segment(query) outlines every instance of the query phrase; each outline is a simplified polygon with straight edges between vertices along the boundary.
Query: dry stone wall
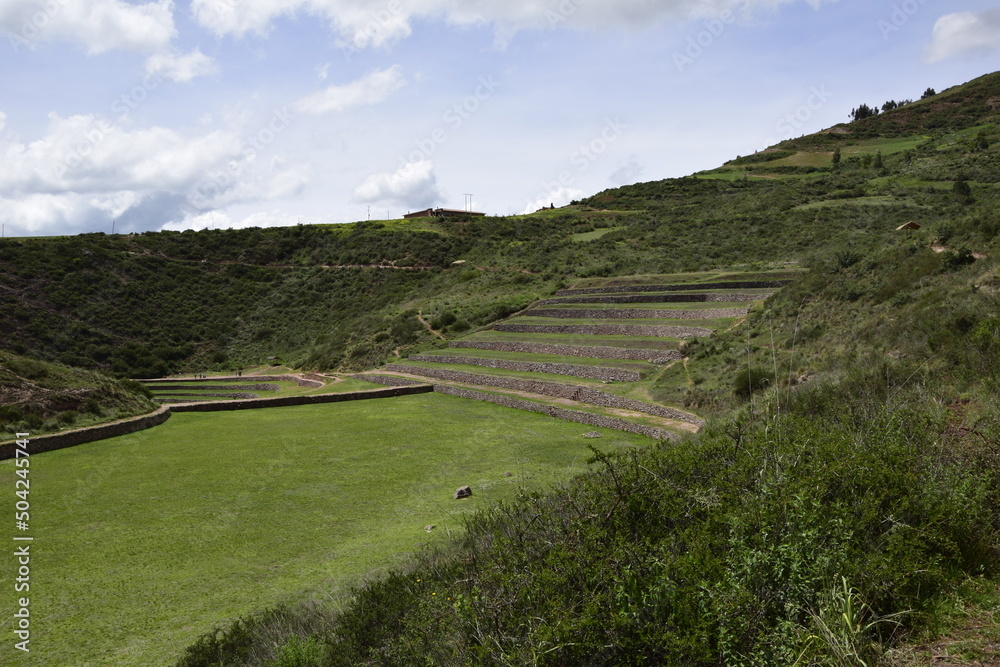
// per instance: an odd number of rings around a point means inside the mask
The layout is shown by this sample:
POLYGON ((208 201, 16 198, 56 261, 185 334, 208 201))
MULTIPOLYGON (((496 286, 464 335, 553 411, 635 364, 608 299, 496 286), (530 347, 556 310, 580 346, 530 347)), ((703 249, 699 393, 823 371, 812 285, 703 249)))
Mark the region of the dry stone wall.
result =
POLYGON ((546 405, 502 395, 491 394, 463 388, 437 384, 434 388, 436 392, 474 400, 484 401, 506 407, 545 414, 550 416, 591 426, 601 427, 644 435, 655 439, 676 441, 679 436, 667 430, 635 423, 621 419, 546 405))
MULTIPOLYGON (((322 387, 325 383, 316 375, 308 376, 317 379, 310 379, 293 375, 273 375, 263 376, 245 376, 213 377, 205 379, 214 382, 239 382, 243 383, 252 382, 269 382, 288 381, 295 382, 300 386, 312 388, 322 387)), ((146 384, 189 383, 205 381, 200 379, 184 378, 159 378, 142 381, 146 384)))
MULTIPOLYGON (((165 422, 171 414, 170 408, 162 407, 151 413, 138 417, 63 433, 29 438, 30 443, 28 449, 30 454, 42 453, 136 432, 147 429, 165 422)), ((16 457, 16 445, 13 441, 0 446, 0 460, 16 457)))
POLYGON ((350 375, 351 378, 385 386, 401 387, 423 385, 427 383, 425 382, 413 379, 390 375, 376 374, 360 374, 350 375))
POLYGON ((445 369, 415 367, 399 364, 388 364, 385 369, 391 372, 402 373, 473 385, 490 386, 566 399, 598 406, 642 412, 647 414, 694 424, 700 426, 704 424, 703 420, 691 414, 669 407, 647 403, 603 392, 587 387, 535 380, 485 375, 445 369))
POLYGON ((430 355, 413 355, 409 360, 414 361, 447 364, 460 364, 507 370, 564 375, 606 381, 637 382, 643 378, 639 372, 621 369, 560 363, 542 362, 527 362, 499 359, 489 359, 460 356, 430 355))
MULTIPOLYGON (((278 391, 281 389, 280 385, 269 383, 254 384, 234 385, 204 385, 197 381, 193 381, 191 387, 182 386, 175 389, 179 391, 196 387, 199 391, 223 391, 228 392, 251 391, 278 391)), ((161 389, 174 391, 173 387, 169 385, 161 389)))
POLYGON ((693 310, 646 309, 577 309, 573 308, 557 309, 536 309, 525 312, 523 316, 536 317, 586 319, 713 319, 732 317, 740 317, 748 313, 749 307, 737 308, 693 310))
POLYGON ((579 346, 563 344, 554 344, 502 341, 452 341, 450 347, 455 348, 478 349, 492 351, 558 355, 602 359, 646 361, 659 364, 682 359, 683 355, 679 351, 667 350, 621 348, 606 346, 579 346))
POLYGON ((648 303, 740 303, 760 300, 768 296, 763 294, 740 294, 736 293, 720 294, 701 294, 684 293, 680 294, 633 294, 598 296, 589 296, 554 298, 540 300, 537 305, 605 303, 612 304, 648 303))
POLYGON ((302 405, 310 405, 393 397, 432 392, 434 388, 428 384, 418 386, 396 387, 363 391, 300 396, 294 396, 215 402, 205 402, 171 406, 171 412, 197 412, 226 411, 275 407, 284 407, 302 405))
POLYGON ((494 326, 493 330, 501 332, 605 335, 647 336, 652 337, 678 337, 707 336, 712 334, 711 330, 698 327, 683 327, 660 325, 543 325, 503 323, 494 326))
POLYGON ((556 296, 567 296, 612 293, 654 292, 667 291, 689 291, 721 289, 776 289, 790 284, 790 280, 779 280, 777 281, 739 281, 704 283, 671 285, 649 285, 613 286, 598 288, 569 289, 556 292, 556 296))

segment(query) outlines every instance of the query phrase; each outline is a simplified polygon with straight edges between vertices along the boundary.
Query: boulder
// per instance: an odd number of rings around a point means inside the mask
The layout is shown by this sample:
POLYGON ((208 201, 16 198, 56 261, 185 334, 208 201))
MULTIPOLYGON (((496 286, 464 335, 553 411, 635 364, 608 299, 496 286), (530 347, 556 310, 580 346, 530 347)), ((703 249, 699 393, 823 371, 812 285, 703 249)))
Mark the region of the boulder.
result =
POLYGON ((460 499, 472 496, 472 489, 468 486, 463 486, 456 490, 453 496, 454 499, 460 499))

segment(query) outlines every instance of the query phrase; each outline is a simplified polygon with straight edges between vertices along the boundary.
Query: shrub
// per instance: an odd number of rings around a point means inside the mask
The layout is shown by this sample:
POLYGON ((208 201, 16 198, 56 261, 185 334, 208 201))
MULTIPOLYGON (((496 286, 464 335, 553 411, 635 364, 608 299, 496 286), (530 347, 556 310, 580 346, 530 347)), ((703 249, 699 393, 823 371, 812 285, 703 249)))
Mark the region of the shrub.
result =
POLYGON ((750 398, 753 393, 762 391, 771 385, 774 378, 773 372, 762 367, 754 366, 750 366, 740 370, 735 377, 733 384, 734 393, 741 398, 750 398))

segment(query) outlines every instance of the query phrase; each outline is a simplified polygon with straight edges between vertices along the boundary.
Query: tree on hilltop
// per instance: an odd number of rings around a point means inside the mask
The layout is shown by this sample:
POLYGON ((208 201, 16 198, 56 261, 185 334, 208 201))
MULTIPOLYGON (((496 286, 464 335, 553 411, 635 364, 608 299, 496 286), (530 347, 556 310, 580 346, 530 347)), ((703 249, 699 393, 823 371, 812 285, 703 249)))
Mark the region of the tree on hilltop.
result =
POLYGON ((863 104, 851 111, 851 116, 853 121, 863 120, 863 119, 874 116, 879 114, 879 110, 878 107, 872 107, 866 104, 863 104))

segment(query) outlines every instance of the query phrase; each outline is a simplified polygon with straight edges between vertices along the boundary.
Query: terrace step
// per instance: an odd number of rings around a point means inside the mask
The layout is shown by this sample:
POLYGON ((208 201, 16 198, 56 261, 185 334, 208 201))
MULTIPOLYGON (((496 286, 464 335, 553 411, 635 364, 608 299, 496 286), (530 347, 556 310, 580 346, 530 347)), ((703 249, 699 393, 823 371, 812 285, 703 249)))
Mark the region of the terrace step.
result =
POLYGON ((427 368, 402 364, 389 364, 384 367, 388 372, 481 386, 502 388, 561 398, 597 406, 628 410, 643 414, 691 423, 700 427, 705 422, 696 416, 678 409, 644 402, 600 391, 591 387, 536 380, 451 370, 442 368, 427 368))
POLYGON ((661 364, 682 359, 683 355, 677 350, 634 349, 605 346, 579 346, 575 345, 504 341, 465 341, 452 341, 448 347, 460 349, 474 349, 505 352, 558 355, 600 359, 645 361, 650 363, 661 364))
MULTIPOLYGON (((597 406, 563 398, 556 398, 524 391, 492 387, 484 392, 479 385, 450 381, 433 383, 434 391, 464 398, 489 402, 511 408, 541 413, 565 420, 645 435, 653 438, 677 441, 679 432, 696 432, 701 427, 695 422, 646 414, 640 414, 633 410, 597 406), (638 423, 635 419, 643 419, 638 423)), ((352 376, 375 384, 394 386, 405 383, 420 383, 419 376, 403 376, 376 371, 352 376)))
POLYGON ((699 327, 686 327, 659 325, 629 325, 607 324, 585 325, 555 325, 502 323, 493 326, 492 330, 502 332, 529 333, 576 334, 609 335, 642 336, 676 338, 712 335, 712 330, 699 327))
POLYGON ((693 283, 666 285, 647 285, 613 286, 594 288, 570 289, 557 291, 556 296, 567 296, 597 294, 648 292, 661 292, 724 289, 776 289, 791 284, 791 280, 775 280, 773 281, 736 281, 705 283, 693 283))
POLYGON ((700 320, 739 317, 746 315, 751 309, 747 307, 694 310, 650 309, 637 308, 631 309, 586 309, 564 308, 536 309, 527 311, 522 314, 527 317, 539 317, 585 319, 696 319, 700 320))
POLYGON ((612 304, 635 303, 705 303, 709 302, 724 303, 739 303, 756 301, 768 298, 774 292, 764 292, 756 294, 738 293, 686 293, 664 294, 640 294, 628 293, 593 296, 559 297, 539 300, 536 305, 581 304, 612 304))
POLYGON ((570 364, 543 361, 533 362, 466 356, 455 356, 422 354, 409 357, 411 361, 429 363, 467 365, 523 372, 542 373, 571 376, 604 381, 637 382, 642 380, 642 374, 637 371, 611 367, 570 364))

